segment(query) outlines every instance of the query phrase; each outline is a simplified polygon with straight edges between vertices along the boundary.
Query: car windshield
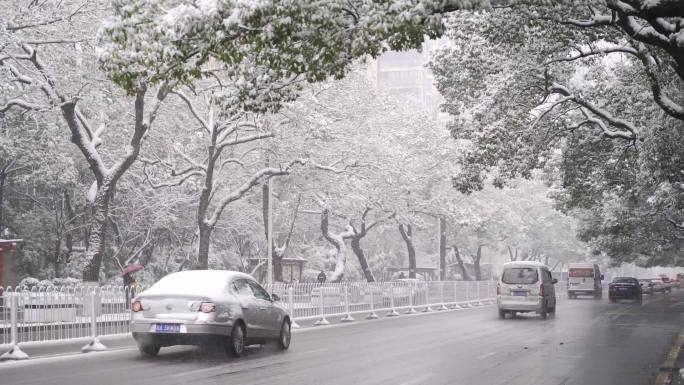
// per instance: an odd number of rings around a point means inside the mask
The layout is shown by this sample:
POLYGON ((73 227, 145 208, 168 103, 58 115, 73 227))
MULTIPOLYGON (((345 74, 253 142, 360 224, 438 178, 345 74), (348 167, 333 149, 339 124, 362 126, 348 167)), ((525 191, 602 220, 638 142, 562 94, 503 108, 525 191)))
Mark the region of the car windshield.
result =
POLYGON ((502 278, 502 282, 508 284, 532 284, 538 282, 538 273, 536 268, 528 267, 518 267, 516 268, 506 268, 503 273, 502 278))
POLYGON ((576 278, 593 278, 594 276, 594 272, 593 268, 573 268, 569 269, 569 277, 576 278))

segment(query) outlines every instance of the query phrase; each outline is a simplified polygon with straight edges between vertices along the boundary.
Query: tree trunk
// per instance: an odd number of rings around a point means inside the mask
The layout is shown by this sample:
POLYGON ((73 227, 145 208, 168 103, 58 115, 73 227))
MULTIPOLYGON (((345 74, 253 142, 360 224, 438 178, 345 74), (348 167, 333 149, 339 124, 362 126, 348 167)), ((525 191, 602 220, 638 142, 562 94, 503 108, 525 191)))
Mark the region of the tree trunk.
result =
POLYGON ((347 251, 344 239, 353 236, 353 230, 348 228, 344 233, 334 234, 329 231, 329 212, 326 208, 322 213, 321 218, 321 231, 326 240, 334 246, 336 250, 336 261, 334 270, 329 277, 331 282, 340 282, 344 275, 345 265, 346 267, 347 251))
POLYGON ((507 246, 509 254, 510 261, 516 261, 518 258, 518 250, 516 247, 515 251, 515 255, 513 252, 511 247, 509 246, 507 246))
MULTIPOLYGON (((84 156, 97 182, 97 192, 93 204, 93 222, 88 241, 88 248, 85 254, 87 262, 83 272, 83 280, 89 282, 99 282, 99 274, 105 251, 105 240, 107 228, 109 204, 114 194, 118 180, 122 177, 136 160, 139 154, 142 142, 153 120, 146 121, 144 115, 145 98, 146 90, 140 90, 136 95, 134 104, 135 108, 135 122, 133 135, 126 147, 126 154, 109 169, 105 168, 101 158, 89 138, 85 136, 82 124, 77 117, 76 108, 76 99, 62 103, 60 107, 63 117, 71 132, 71 140, 79 149, 84 156)), ((157 96, 160 102, 166 95, 161 89, 157 96)))
POLYGON ((439 222, 440 231, 439 238, 439 254, 440 258, 439 262, 440 274, 440 280, 444 281, 446 278, 446 247, 447 249, 446 242, 446 220, 444 217, 440 217, 439 222))
POLYGON ((0 172, 0 237, 2 237, 3 231, 5 227, 4 218, 4 191, 6 176, 7 176, 3 169, 4 171, 0 172))
POLYGON ((62 243, 61 236, 58 234, 57 238, 55 242, 55 247, 53 253, 53 260, 54 278, 58 278, 59 276, 59 263, 61 252, 61 247, 62 243))
POLYGON ((194 268, 201 269, 208 269, 208 258, 210 247, 211 235, 213 228, 205 223, 202 223, 198 226, 199 234, 198 258, 194 268))
MULTIPOLYGON (((271 237, 271 244, 266 246, 271 248, 272 264, 273 269, 274 281, 281 282, 283 281, 283 275, 282 260, 284 256, 284 252, 281 253, 276 245, 275 237, 271 237)), ((268 183, 264 183, 262 186, 262 211, 266 241, 268 244, 268 232, 269 224, 268 211, 269 201, 271 196, 268 183)))
POLYGON ((105 190, 99 190, 94 203, 94 211, 90 228, 88 243, 89 247, 85 253, 87 262, 83 272, 83 280, 87 282, 98 282, 100 269, 105 251, 105 239, 108 222, 108 208, 111 193, 105 190))
POLYGON ((375 282, 375 280, 371 270, 370 269, 368 264, 367 259, 360 245, 360 241, 364 237, 357 235, 351 238, 351 246, 354 253, 357 257, 359 261, 362 270, 367 281, 368 282, 375 282))
POLYGON ((465 282, 470 280, 470 278, 464 263, 460 255, 459 249, 455 244, 453 247, 454 253, 454 255, 461 270, 462 274, 462 278, 465 282))
POLYGON ((409 278, 416 278, 416 254, 414 245, 412 237, 412 226, 409 224, 405 226, 402 224, 399 225, 399 230, 406 244, 407 248, 408 255, 409 273, 409 278))
MULTIPOLYGON (((70 195, 67 190, 64 190, 64 200, 65 208, 67 216, 67 222, 71 227, 74 223, 75 213, 71 201, 70 195)), ((65 256, 64 265, 68 264, 70 258, 73 251, 73 237, 72 232, 67 229, 65 242, 66 250, 65 256)), ((61 278, 61 271, 56 271, 56 276, 61 278)))
POLYGON ((482 254, 482 249, 483 245, 479 245, 477 250, 477 254, 475 259, 474 260, 474 268, 475 280, 479 281, 480 280, 482 279, 481 274, 480 262, 482 254))

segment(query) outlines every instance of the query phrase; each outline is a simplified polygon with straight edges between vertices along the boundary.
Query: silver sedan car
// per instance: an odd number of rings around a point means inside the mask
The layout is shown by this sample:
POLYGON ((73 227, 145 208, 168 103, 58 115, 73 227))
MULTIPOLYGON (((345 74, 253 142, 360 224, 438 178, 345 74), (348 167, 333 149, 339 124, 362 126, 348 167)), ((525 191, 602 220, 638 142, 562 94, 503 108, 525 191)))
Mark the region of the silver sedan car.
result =
POLYGON ((143 356, 155 356, 163 346, 219 344, 232 356, 238 357, 243 353, 245 345, 266 343, 274 341, 280 349, 288 349, 291 340, 290 317, 285 308, 280 304, 277 295, 271 295, 249 275, 240 272, 213 270, 196 270, 172 273, 135 297, 132 303, 131 331, 143 356))

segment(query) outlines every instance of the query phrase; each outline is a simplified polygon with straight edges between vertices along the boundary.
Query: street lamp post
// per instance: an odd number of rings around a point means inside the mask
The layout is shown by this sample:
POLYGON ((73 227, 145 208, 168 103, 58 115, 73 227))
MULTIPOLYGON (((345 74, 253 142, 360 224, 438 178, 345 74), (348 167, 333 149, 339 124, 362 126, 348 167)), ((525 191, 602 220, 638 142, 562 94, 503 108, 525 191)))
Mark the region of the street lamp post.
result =
POLYGON ((268 232, 267 247, 267 277, 266 281, 269 286, 273 283, 273 266, 272 262, 273 256, 273 231, 272 200, 272 187, 271 178, 269 177, 267 182, 268 184, 268 205, 267 209, 268 223, 267 234, 268 232))

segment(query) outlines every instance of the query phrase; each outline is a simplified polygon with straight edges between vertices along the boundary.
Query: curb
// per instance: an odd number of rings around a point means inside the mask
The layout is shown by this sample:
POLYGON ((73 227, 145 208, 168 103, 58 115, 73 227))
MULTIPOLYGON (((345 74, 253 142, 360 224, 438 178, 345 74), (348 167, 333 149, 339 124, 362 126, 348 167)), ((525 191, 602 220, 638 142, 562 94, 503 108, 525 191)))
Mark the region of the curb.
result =
POLYGON ((658 369, 658 373, 655 379, 654 385, 665 385, 684 384, 684 380, 680 374, 680 368, 684 362, 684 356, 683 352, 684 344, 684 327, 678 334, 675 342, 668 353, 664 362, 658 369))

